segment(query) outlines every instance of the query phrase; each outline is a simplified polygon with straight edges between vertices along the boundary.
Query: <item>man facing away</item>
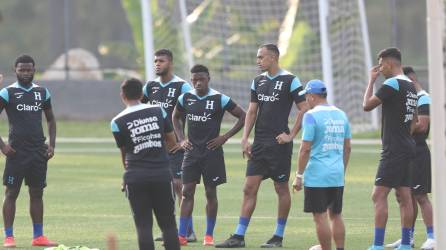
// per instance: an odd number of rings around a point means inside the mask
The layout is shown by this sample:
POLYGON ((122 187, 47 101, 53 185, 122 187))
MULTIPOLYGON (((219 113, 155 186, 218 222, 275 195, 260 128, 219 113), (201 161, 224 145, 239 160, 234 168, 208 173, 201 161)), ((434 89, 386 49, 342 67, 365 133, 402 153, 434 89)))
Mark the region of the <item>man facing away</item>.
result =
POLYGON ((126 194, 131 207, 137 231, 139 250, 154 250, 154 245, 152 232, 153 220, 152 210, 153 211, 163 235, 165 250, 179 250, 180 248, 177 236, 177 229, 175 219, 175 199, 173 194, 172 179, 166 150, 174 147, 177 142, 169 119, 166 112, 160 106, 142 104, 140 101, 142 97, 142 83, 136 79, 130 79, 123 82, 121 86, 121 98, 127 108, 111 120, 111 129, 117 145, 120 149, 122 162, 125 171, 123 178, 126 194))
POLYGON ((342 217, 342 209, 345 171, 349 160, 351 148, 351 132, 349 122, 346 114, 341 110, 327 103, 327 90, 325 84, 319 80, 311 80, 307 84, 305 89, 300 94, 305 95, 306 100, 311 110, 304 114, 303 125, 302 141, 299 153, 298 166, 293 184, 293 189, 300 192, 303 184, 305 197, 304 202, 304 212, 312 213, 316 227, 317 234, 320 245, 311 249, 331 250, 331 239, 335 240, 336 250, 344 250, 345 232, 345 228, 342 217))

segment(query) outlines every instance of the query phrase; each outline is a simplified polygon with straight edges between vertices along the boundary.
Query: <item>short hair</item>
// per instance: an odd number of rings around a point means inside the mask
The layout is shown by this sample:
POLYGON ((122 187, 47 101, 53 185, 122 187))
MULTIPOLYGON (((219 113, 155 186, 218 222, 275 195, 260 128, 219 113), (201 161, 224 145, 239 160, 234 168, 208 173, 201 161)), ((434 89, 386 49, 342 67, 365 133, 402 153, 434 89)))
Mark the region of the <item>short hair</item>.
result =
POLYGON ((32 63, 34 67, 35 66, 35 62, 33 58, 31 56, 24 54, 25 55, 20 55, 20 56, 16 58, 14 65, 14 67, 18 67, 16 66, 20 63, 32 63))
POLYGON ((378 58, 383 58, 381 59, 387 58, 391 58, 395 59, 400 62, 402 61, 401 57, 401 53, 399 49, 395 47, 392 47, 381 50, 378 54, 378 58))
POLYGON ((203 65, 199 64, 194 65, 191 69, 190 72, 191 73, 207 73, 209 76, 209 71, 207 67, 203 65))
POLYGON ((325 99, 327 98, 327 93, 322 93, 318 94, 315 94, 325 99))
POLYGON ((142 94, 142 87, 143 89, 142 83, 141 81, 135 78, 131 78, 126 80, 121 84, 121 89, 125 97, 130 100, 138 100, 141 98, 142 94))
POLYGON ((415 74, 415 72, 413 68, 414 67, 409 66, 405 66, 404 68, 403 66, 403 71, 405 75, 411 74, 415 74))
POLYGON ((267 49, 267 50, 272 52, 278 57, 280 56, 280 52, 277 46, 277 45, 270 43, 268 44, 264 44, 259 47, 259 48, 263 48, 267 49))
POLYGON ((173 54, 169 49, 163 48, 164 49, 160 49, 156 51, 154 55, 157 56, 165 56, 171 61, 173 61, 173 54))

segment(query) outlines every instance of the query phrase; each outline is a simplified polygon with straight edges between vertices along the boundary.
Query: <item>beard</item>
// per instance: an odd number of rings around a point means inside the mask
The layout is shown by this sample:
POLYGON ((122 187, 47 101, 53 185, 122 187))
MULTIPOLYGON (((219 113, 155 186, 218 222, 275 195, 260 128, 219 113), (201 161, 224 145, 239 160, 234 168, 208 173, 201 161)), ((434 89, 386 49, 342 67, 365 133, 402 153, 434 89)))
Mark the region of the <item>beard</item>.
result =
POLYGON ((168 72, 168 70, 166 69, 164 70, 162 70, 158 72, 155 72, 157 76, 163 76, 167 74, 168 72))
POLYGON ((21 76, 17 75, 17 79, 20 84, 25 85, 31 85, 31 84, 33 80, 34 75, 26 76, 21 76))

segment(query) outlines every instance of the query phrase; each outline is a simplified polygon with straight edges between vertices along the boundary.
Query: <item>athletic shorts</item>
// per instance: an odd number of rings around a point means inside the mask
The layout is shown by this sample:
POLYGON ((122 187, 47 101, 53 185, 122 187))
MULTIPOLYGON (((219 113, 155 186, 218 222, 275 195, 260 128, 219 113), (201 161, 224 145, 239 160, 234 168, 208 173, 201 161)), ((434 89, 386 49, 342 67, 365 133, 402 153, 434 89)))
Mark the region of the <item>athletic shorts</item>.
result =
POLYGON ((47 145, 41 144, 43 145, 31 147, 29 146, 25 147, 21 147, 18 145, 10 145, 17 151, 13 156, 6 157, 6 161, 3 178, 3 185, 11 187, 21 187, 23 180, 25 180, 25 184, 29 186, 29 187, 42 188, 46 187, 47 163, 48 160, 47 155, 47 145))
POLYGON ((183 184, 191 183, 193 182, 200 183, 201 175, 203 178, 203 183, 207 186, 217 186, 221 184, 226 183, 226 175, 224 157, 223 153, 223 149, 221 147, 215 150, 203 149, 198 149, 194 148, 193 150, 187 151, 184 154, 184 158, 182 168, 183 169, 182 178, 183 184))
POLYGON ((331 212, 335 214, 341 214, 342 210, 343 202, 343 193, 344 187, 304 187, 304 212, 309 213, 322 213, 327 212, 327 209, 330 209, 331 212))
POLYGON ((375 180, 375 186, 382 186, 390 188, 405 187, 412 187, 412 177, 411 162, 413 159, 413 155, 406 153, 391 154, 387 153, 383 153, 380 161, 375 180))
POLYGON ((417 146, 416 151, 416 155, 415 159, 411 162, 412 172, 412 192, 414 195, 431 193, 431 157, 429 148, 426 146, 417 146))
POLYGON ((255 143, 252 145, 251 152, 252 156, 250 160, 248 160, 248 164, 246 172, 246 176, 263 176, 263 179, 271 178, 274 182, 288 182, 290 175, 293 144, 292 142, 284 144, 275 144, 269 145, 265 144, 255 143))
POLYGON ((176 179, 181 179, 182 171, 182 164, 184 156, 184 151, 180 150, 173 154, 168 154, 169 162, 169 166, 172 173, 172 177, 176 179))

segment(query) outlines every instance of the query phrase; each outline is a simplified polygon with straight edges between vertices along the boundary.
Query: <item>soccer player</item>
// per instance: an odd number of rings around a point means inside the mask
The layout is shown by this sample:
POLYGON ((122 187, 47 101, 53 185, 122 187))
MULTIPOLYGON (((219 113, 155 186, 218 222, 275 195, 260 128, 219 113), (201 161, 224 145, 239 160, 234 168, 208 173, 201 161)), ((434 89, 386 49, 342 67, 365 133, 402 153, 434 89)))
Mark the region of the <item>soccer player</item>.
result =
POLYGON ((373 245, 368 250, 376 250, 383 249, 383 245, 388 213, 388 208, 387 197, 393 187, 400 195, 400 207, 402 231, 402 245, 397 249, 411 249, 410 242, 410 234, 413 221, 413 210, 411 196, 411 169, 410 164, 415 152, 415 142, 412 136, 416 121, 417 95, 416 90, 411 80, 404 75, 401 64, 401 54, 399 49, 395 48, 388 48, 381 51, 378 55, 379 65, 373 67, 370 72, 370 79, 364 95, 363 108, 366 111, 370 111, 382 104, 382 150, 380 162, 375 180, 375 184, 372 196, 375 210, 375 233, 373 245), (374 84, 380 73, 386 78, 383 84, 374 95, 373 90, 374 84))
POLYGON ((290 190, 288 185, 291 167, 292 147, 292 140, 300 129, 303 113, 308 109, 304 97, 298 94, 302 89, 299 79, 292 74, 280 68, 278 62, 280 53, 277 46, 273 44, 266 44, 259 47, 257 54, 257 65, 263 73, 254 79, 251 86, 251 98, 248 109, 243 133, 242 142, 243 156, 249 157, 244 188, 244 194, 239 223, 234 234, 221 244, 215 246, 219 248, 234 248, 245 247, 244 237, 251 217, 256 205, 257 193, 263 179, 271 178, 274 182, 274 186, 278 197, 278 215, 276 229, 273 237, 260 247, 266 248, 282 246, 285 227, 291 204, 290 190), (288 117, 294 101, 298 109, 296 120, 291 132, 288 127, 288 117), (253 146, 248 141, 248 137, 255 123, 255 133, 253 146))
MULTIPOLYGON (((171 51, 167 49, 161 49, 155 52, 154 64, 156 75, 159 77, 154 80, 147 82, 143 89, 144 96, 141 102, 161 106, 166 112, 169 119, 171 119, 174 108, 180 95, 189 91, 193 88, 184 80, 173 74, 173 55, 171 51)), ((178 204, 181 204, 181 192, 182 184, 181 180, 182 170, 181 168, 184 155, 184 150, 182 150, 181 145, 179 143, 169 151, 169 165, 172 172, 175 193, 178 198, 178 204)), ((187 236, 188 242, 193 242, 197 241, 193 228, 193 223, 191 218, 187 236)), ((163 237, 157 237, 154 241, 160 241, 163 237)))
POLYGON ((9 134, 8 143, 4 143, 0 137, 0 147, 2 152, 6 157, 6 161, 3 178, 3 183, 6 187, 3 205, 3 215, 5 236, 4 247, 15 247, 16 245, 13 233, 13 225, 16 208, 16 201, 20 191, 23 180, 28 187, 30 198, 30 213, 33 224, 33 246, 53 246, 58 244, 47 239, 43 233, 43 191, 46 186, 47 161, 53 157, 56 138, 56 122, 52 109, 50 92, 45 88, 38 85, 33 82, 35 70, 35 62, 30 55, 20 55, 14 63, 17 82, 4 88, 0 92, 0 112, 5 109, 8 117, 9 125, 9 134), (42 112, 44 113, 48 124, 49 145, 45 144, 45 138, 42 125, 42 112))
POLYGON ((351 148, 350 144, 351 136, 351 132, 349 122, 345 113, 336 107, 327 103, 327 92, 325 84, 319 80, 312 80, 307 83, 305 90, 301 91, 300 94, 305 95, 306 100, 311 110, 304 114, 303 125, 302 142, 299 153, 298 166, 293 184, 293 189, 300 192, 303 183, 305 196, 304 203, 304 212, 313 213, 317 233, 320 245, 318 247, 323 250, 331 250, 331 240, 332 236, 336 245, 336 250, 344 250, 345 232, 345 228, 341 214, 343 201, 344 177, 350 155, 351 148), (329 222, 328 218, 330 218, 331 224, 331 229, 329 222))
POLYGON ((213 233, 216 222, 218 206, 217 193, 217 186, 226 182, 226 172, 222 145, 243 127, 245 116, 245 112, 229 97, 209 87, 210 75, 207 67, 202 65, 197 64, 191 68, 191 80, 194 90, 181 95, 175 108, 173 116, 173 123, 175 131, 182 146, 186 151, 184 156, 183 165, 183 182, 182 197, 179 230, 179 239, 181 245, 187 245, 186 235, 187 229, 194 205, 194 197, 196 185, 199 183, 202 175, 207 200, 206 211, 206 233, 203 241, 203 245, 208 246, 214 246, 213 233), (220 136, 220 127, 225 111, 227 111, 238 119, 231 129, 224 134, 220 136), (184 126, 181 119, 185 114, 188 129, 186 138, 183 132, 184 126))
POLYGON ((180 249, 175 218, 175 200, 171 181, 172 177, 170 171, 166 148, 170 149, 175 146, 176 142, 174 133, 166 112, 157 105, 141 104, 142 92, 142 83, 136 79, 130 79, 123 82, 121 86, 121 99, 127 107, 111 121, 111 128, 117 145, 120 149, 124 171, 124 183, 126 192, 132 211, 138 235, 139 250, 154 250, 152 231, 153 220, 152 215, 153 210, 159 226, 163 234, 164 244, 165 249, 174 250, 180 249))
MULTIPOLYGON (((403 69, 404 73, 413 83, 417 92, 418 100, 417 104, 418 118, 413 136, 416 143, 416 158, 411 162, 412 172, 412 196, 414 217, 411 232, 411 245, 413 246, 414 229, 418 211, 418 205, 419 205, 426 228, 427 240, 422 244, 421 249, 429 250, 435 248, 435 241, 433 231, 433 218, 432 205, 428 197, 428 193, 431 193, 431 164, 430 151, 426 141, 429 133, 430 113, 429 114, 431 99, 429 94, 423 90, 412 67, 404 67, 403 69)), ((385 246, 395 248, 401 244, 401 239, 393 243, 385 246)), ((398 193, 396 193, 398 202, 400 199, 398 193)))

